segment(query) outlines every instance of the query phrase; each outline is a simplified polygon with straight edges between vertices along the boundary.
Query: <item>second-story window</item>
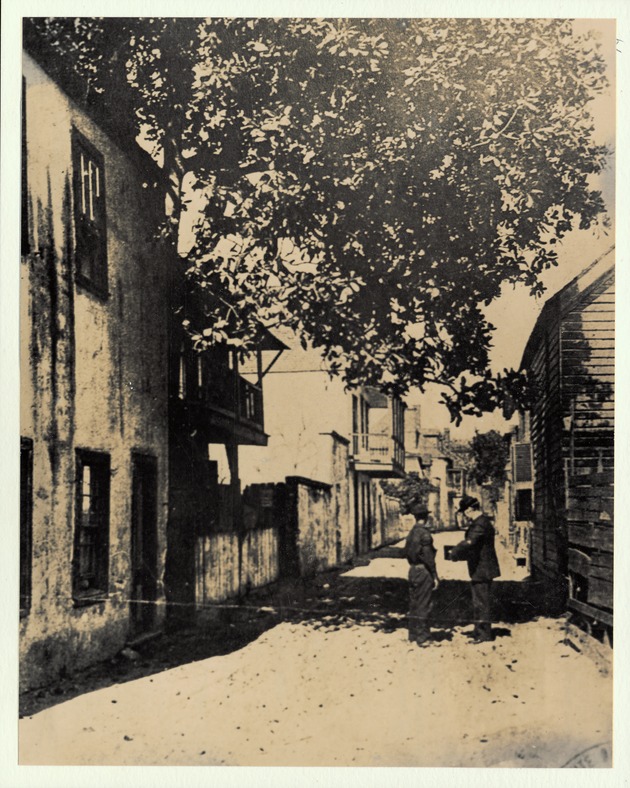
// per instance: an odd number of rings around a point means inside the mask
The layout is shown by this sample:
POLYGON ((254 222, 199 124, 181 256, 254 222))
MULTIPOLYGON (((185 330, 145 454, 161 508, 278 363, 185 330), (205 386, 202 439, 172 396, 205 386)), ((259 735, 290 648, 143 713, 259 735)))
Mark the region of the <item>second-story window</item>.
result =
POLYGON ((186 399, 187 394, 186 363, 185 346, 182 342, 180 349, 178 360, 178 397, 182 400, 186 399))
POLYGON ((75 221, 76 278, 78 283, 103 298, 108 296, 107 253, 105 198, 105 178, 103 156, 77 131, 73 129, 72 144, 74 217, 75 221))
POLYGON ((370 419, 369 416, 369 405, 363 397, 360 397, 359 404, 360 402, 360 418, 361 442, 362 448, 367 450, 369 446, 370 419))
POLYGON ((462 470, 447 470, 447 482, 448 486, 457 490, 461 491, 462 487, 462 470))
POLYGON ((204 384, 204 366, 203 359, 201 353, 198 353, 196 359, 197 383, 198 394, 199 398, 203 398, 204 384))
POLYGON ((515 463, 515 482, 528 482, 532 480, 532 468, 531 443, 520 443, 515 445, 515 453, 514 457, 515 463))

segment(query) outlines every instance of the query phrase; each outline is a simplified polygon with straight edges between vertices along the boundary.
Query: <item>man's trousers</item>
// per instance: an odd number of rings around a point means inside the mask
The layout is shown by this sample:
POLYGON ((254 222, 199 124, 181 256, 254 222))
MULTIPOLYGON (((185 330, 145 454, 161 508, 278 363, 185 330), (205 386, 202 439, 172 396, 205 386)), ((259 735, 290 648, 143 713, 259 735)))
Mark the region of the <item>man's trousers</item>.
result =
POLYGON ((430 572, 422 565, 411 566, 409 573, 409 640, 419 644, 430 638, 430 630, 428 624, 428 619, 431 607, 431 598, 434 582, 430 572))
POLYGON ((491 585, 492 581, 471 581, 474 628, 475 636, 480 639, 491 640, 491 585))

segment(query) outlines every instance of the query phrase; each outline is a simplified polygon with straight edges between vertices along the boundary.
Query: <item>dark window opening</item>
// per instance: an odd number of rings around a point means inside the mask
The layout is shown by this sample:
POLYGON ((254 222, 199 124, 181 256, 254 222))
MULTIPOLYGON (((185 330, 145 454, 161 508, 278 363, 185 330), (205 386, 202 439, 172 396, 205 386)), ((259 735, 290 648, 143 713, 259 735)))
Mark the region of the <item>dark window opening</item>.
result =
POLYGON ((72 148, 73 164, 73 186, 76 256, 76 278, 78 283, 101 297, 107 297, 108 291, 106 228, 104 162, 101 154, 77 131, 73 130, 72 148))
POLYGON ((110 457, 106 454, 77 450, 76 498, 74 559, 73 564, 73 594, 76 600, 105 596, 108 590, 110 457))
POLYGON ((570 597, 575 600, 583 603, 587 603, 590 595, 588 594, 589 588, 588 578, 574 572, 570 572, 569 575, 570 597))
POLYGON ((32 583, 32 507, 33 445, 30 439, 22 438, 20 445, 20 612, 22 616, 28 613, 31 605, 32 583))
POLYGON ((515 519, 518 521, 527 521, 532 519, 533 515, 533 510, 532 489, 522 489, 516 491, 515 504, 515 519))
POLYGON ((461 492, 462 488, 463 475, 461 470, 447 470, 447 486, 454 488, 456 490, 461 492))

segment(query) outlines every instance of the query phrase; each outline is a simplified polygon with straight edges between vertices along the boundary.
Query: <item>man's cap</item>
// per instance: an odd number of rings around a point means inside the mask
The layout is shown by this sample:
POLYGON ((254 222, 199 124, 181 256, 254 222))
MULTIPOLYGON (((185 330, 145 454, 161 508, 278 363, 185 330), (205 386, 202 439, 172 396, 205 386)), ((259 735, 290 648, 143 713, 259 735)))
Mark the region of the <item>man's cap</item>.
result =
POLYGON ((470 508, 479 508, 479 500, 472 496, 468 495, 464 495, 460 501, 458 511, 463 512, 470 508))
POLYGON ((429 510, 425 503, 416 503, 412 504, 409 510, 411 514, 418 518, 427 518, 429 514, 429 510))

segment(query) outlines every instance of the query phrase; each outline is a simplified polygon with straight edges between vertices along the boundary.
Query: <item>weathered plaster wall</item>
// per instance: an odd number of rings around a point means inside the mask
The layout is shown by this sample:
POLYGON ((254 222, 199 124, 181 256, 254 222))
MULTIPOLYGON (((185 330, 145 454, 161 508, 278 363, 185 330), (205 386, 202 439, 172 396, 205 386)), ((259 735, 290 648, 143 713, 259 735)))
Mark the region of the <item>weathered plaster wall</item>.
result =
POLYGON ((325 436, 329 443, 328 454, 330 458, 330 482, 332 486, 331 524, 336 530, 337 551, 336 562, 338 564, 348 561, 352 558, 355 552, 354 521, 351 505, 351 474, 349 470, 349 454, 350 444, 341 436, 333 433, 325 436))
POLYGON ((21 319, 21 435, 33 439, 33 521, 32 602, 29 614, 21 620, 22 685, 38 685, 63 672, 110 655, 123 645, 128 633, 130 582, 131 456, 133 449, 158 458, 158 598, 162 598, 167 493, 166 264, 150 238, 152 212, 156 209, 129 159, 76 107, 29 57, 25 57, 28 186, 31 253, 22 260, 21 319), (75 448, 105 452, 111 455, 109 596, 106 601, 77 609, 72 603, 71 576, 74 530, 75 448), (100 150, 105 159, 109 299, 102 301, 75 284, 73 254, 71 131, 73 125, 100 150))
POLYGON ((389 544, 406 537, 408 530, 402 520, 400 513, 400 505, 398 499, 393 498, 386 495, 375 486, 374 490, 375 504, 377 515, 377 532, 381 535, 380 544, 389 544))
POLYGON ((333 498, 329 487, 312 483, 305 482, 297 485, 297 502, 298 544, 300 571, 301 575, 311 575, 335 565, 337 561, 337 531, 332 517, 333 498))

